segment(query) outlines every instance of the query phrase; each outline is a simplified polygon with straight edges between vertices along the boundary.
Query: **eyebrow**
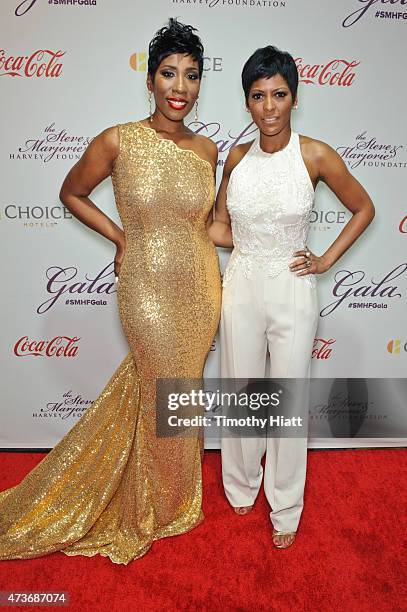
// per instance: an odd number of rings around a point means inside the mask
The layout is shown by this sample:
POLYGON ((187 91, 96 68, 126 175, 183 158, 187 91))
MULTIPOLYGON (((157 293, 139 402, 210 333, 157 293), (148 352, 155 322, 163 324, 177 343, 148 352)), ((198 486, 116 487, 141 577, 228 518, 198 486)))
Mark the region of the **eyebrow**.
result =
MULTIPOLYGON (((272 90, 272 93, 279 92, 277 91, 284 90, 288 90, 288 87, 286 86, 281 86, 277 88, 272 90)), ((264 90, 263 90, 259 88, 255 88, 251 91, 254 91, 264 93, 264 90)))
MULTIPOLYGON (((170 68, 174 70, 178 70, 179 69, 175 66, 167 64, 161 67, 164 68, 170 68)), ((198 68, 194 66, 191 66, 185 69, 186 70, 194 70, 198 72, 198 68)))

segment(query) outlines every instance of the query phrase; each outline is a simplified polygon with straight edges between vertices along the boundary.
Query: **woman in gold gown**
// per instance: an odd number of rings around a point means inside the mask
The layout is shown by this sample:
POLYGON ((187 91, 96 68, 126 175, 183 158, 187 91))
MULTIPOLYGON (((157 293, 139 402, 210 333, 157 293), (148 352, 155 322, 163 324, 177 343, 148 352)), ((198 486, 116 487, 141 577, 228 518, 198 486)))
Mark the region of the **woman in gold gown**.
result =
POLYGON ((145 553, 155 539, 185 533, 202 521, 201 436, 159 438, 156 434, 155 378, 200 378, 218 324, 221 292, 218 260, 214 245, 207 235, 205 225, 214 200, 214 173, 217 155, 216 146, 209 139, 192 133, 182 122, 197 101, 203 64, 203 48, 192 28, 170 19, 169 25, 158 32, 150 44, 147 86, 157 105, 149 119, 123 124, 107 129, 94 139, 81 159, 68 174, 61 191, 61 200, 83 222, 116 243, 115 271, 118 276, 118 302, 121 321, 131 350, 100 395, 80 420, 38 465, 18 485, 0 493, 0 559, 34 558, 59 550, 68 555, 105 555, 115 563, 127 564, 145 553), (94 187, 110 174, 112 178, 117 208, 123 225, 123 231, 90 201, 88 197, 94 187))

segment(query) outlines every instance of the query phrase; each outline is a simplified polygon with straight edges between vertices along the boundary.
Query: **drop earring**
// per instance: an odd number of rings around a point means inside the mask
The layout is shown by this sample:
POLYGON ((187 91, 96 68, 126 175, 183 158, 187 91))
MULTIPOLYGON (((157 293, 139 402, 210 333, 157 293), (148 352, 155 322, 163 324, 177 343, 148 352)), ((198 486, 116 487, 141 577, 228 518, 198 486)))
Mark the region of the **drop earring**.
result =
POLYGON ((194 121, 197 122, 198 122, 198 100, 196 100, 195 107, 195 112, 194 121))
POLYGON ((149 91, 149 113, 150 115, 149 120, 151 124, 153 122, 152 109, 152 93, 153 92, 149 91))

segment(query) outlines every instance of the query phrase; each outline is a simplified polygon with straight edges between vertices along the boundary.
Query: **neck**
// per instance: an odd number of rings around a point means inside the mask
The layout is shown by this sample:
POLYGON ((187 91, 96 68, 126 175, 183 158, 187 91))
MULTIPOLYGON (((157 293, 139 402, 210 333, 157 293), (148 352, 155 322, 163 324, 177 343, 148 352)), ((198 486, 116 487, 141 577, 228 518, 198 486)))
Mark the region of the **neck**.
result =
POLYGON ((156 109, 152 115, 153 121, 149 124, 158 132, 170 133, 185 132, 186 128, 182 120, 176 121, 171 120, 164 116, 161 112, 156 109))
POLYGON ((278 151, 286 147, 290 140, 291 134, 291 126, 289 122, 281 131, 276 134, 272 135, 266 135, 262 132, 260 132, 260 146, 263 151, 269 153, 273 153, 278 151))

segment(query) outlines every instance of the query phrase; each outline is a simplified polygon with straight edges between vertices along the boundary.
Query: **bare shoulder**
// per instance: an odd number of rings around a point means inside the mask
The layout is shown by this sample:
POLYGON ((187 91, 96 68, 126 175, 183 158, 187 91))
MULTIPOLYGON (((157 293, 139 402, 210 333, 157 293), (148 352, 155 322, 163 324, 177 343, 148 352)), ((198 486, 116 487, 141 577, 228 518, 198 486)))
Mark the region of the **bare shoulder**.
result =
POLYGON ((218 160, 218 148, 215 143, 211 139, 206 136, 202 136, 201 134, 195 134, 196 141, 199 146, 204 150, 211 159, 218 160))
POLYGON ((344 178, 350 173, 342 158, 334 148, 324 142, 301 135, 300 140, 301 152, 311 175, 326 182, 328 180, 335 176, 344 178))
POLYGON ((326 157, 339 156, 336 152, 331 146, 324 142, 304 135, 300 135, 300 143, 301 151, 304 157, 311 162, 317 163, 326 158, 326 157))
POLYGON ((203 135, 195 134, 193 139, 196 144, 197 148, 204 154, 206 158, 210 160, 216 165, 218 154, 218 150, 217 146, 214 141, 207 137, 203 135))
POLYGON ((107 128, 101 132, 93 139, 92 143, 95 149, 97 147, 100 151, 113 158, 117 157, 119 150, 120 145, 119 134, 119 130, 118 125, 107 128))
POLYGON ((224 168, 224 173, 229 175, 236 166, 237 166, 247 153, 252 145, 254 141, 249 141, 251 142, 243 143, 231 148, 228 155, 224 168))

